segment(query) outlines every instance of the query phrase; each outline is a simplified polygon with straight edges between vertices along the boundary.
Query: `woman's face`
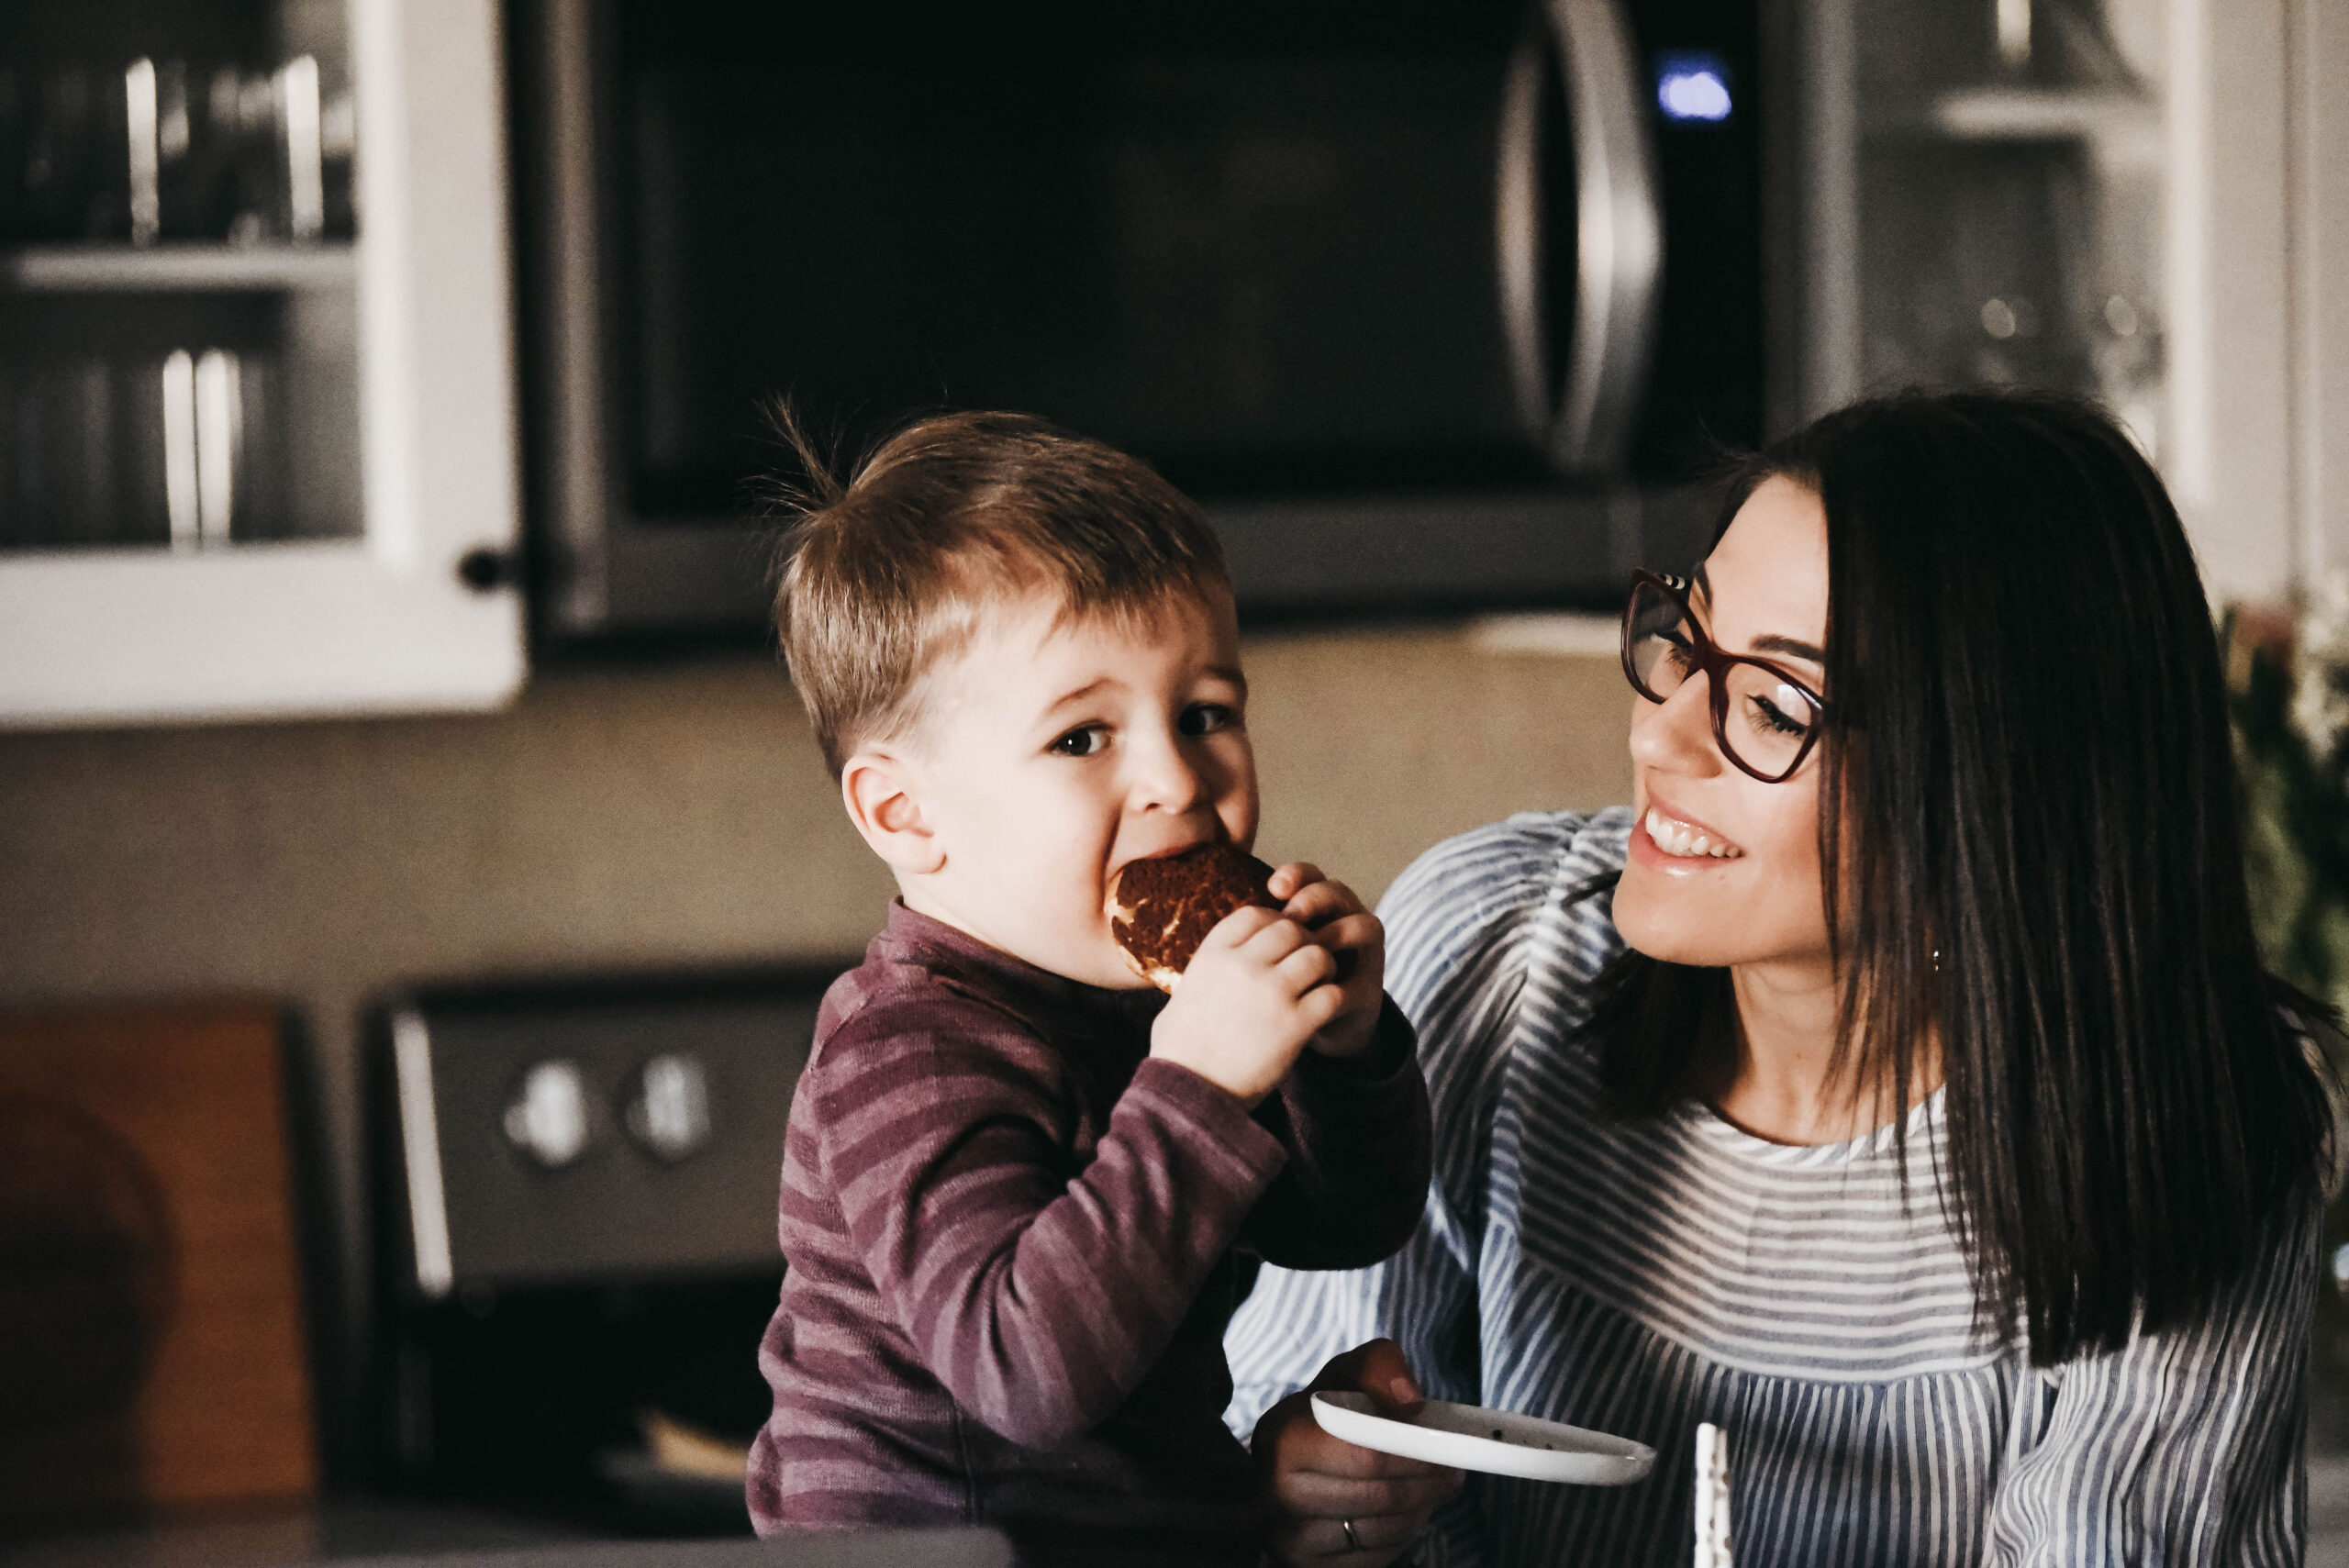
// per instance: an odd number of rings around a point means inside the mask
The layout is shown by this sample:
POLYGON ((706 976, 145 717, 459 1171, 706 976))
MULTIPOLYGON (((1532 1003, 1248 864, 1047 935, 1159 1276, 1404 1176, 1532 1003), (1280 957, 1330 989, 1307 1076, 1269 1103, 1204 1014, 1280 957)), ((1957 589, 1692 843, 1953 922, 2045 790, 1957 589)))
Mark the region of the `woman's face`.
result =
MULTIPOLYGON (((1763 784, 1724 759, 1711 727, 1709 682, 1700 673, 1687 680, 1661 705, 1634 695, 1630 747, 1637 812, 1627 864, 1614 897, 1614 920, 1631 948, 1659 960, 1696 966, 1829 962, 1818 844, 1820 748, 1814 748, 1791 778, 1763 784)), ((1698 626, 1723 651, 1765 658, 1824 696, 1820 658, 1828 600, 1826 524, 1820 498, 1797 482, 1774 477, 1757 487, 1697 573, 1690 605, 1698 626)))

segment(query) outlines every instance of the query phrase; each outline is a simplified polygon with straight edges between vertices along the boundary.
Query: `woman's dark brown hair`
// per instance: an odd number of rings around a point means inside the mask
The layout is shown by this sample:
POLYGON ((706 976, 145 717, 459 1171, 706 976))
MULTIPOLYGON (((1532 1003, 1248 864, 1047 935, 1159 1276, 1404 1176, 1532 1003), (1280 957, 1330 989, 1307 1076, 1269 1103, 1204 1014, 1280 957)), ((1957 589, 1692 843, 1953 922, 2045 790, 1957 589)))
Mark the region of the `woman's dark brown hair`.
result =
MULTIPOLYGON (((1820 832, 1829 928, 1843 987, 1839 1061, 1880 1105, 1909 1104, 1920 1041, 1939 1036, 1946 1131, 1932 1153, 1940 1198, 1969 1256, 1983 1330, 2026 1340, 2033 1362, 2047 1365, 2190 1318, 2321 1185, 2332 1141, 2325 1091, 2279 998, 2306 1017, 2317 1009, 2264 975, 2250 921, 2221 665, 2210 613, 2179 517, 2151 465, 2104 414, 2080 402, 2037 395, 1909 393, 1851 406, 1773 445, 1746 465, 1720 526, 1765 477, 1785 476, 1815 491, 1827 515, 1829 573, 1820 832)), ((1608 976, 1595 1024, 1611 1098, 1625 1115, 1653 1114, 1705 1087, 1736 1027, 1727 974, 1629 955, 1608 976)))

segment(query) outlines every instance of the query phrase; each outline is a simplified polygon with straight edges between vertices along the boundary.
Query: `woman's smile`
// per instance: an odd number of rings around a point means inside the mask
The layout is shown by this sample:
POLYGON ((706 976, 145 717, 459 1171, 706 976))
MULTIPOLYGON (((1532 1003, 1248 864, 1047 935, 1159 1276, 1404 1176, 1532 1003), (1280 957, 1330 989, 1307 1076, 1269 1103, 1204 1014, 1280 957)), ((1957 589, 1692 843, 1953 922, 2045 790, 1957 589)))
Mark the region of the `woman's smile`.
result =
POLYGON ((1652 851, 1663 861, 1685 863, 1662 865, 1660 869, 1681 872, 1701 869, 1708 861, 1726 861, 1742 858, 1744 851, 1719 830, 1652 799, 1633 835, 1634 852, 1652 851))
MULTIPOLYGON (((1819 753, 1778 783, 1765 782, 1732 764, 1721 748, 1711 706, 1711 675, 1695 669, 1661 702, 1635 693, 1631 743, 1636 811, 1626 865, 1611 907, 1616 925, 1631 946, 1655 959, 1701 968, 1796 962, 1823 984, 1830 972, 1819 847, 1819 753)), ((1775 477, 1756 486, 1692 579, 1691 623, 1729 654, 1810 662, 1826 639, 1827 529, 1822 504, 1815 494, 1789 480, 1775 477)))

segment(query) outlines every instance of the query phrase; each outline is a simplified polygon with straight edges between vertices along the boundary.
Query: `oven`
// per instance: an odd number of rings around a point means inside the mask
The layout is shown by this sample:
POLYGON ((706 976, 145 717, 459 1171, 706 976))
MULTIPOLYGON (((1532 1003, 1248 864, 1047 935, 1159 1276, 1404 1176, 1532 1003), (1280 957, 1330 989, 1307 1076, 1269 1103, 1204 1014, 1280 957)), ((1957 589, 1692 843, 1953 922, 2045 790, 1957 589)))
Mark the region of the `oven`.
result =
POLYGON ((517 112, 534 373, 529 399, 545 629, 557 638, 761 624, 772 531, 756 516, 779 457, 765 411, 781 395, 848 455, 909 414, 952 406, 1023 408, 1140 453, 1207 506, 1230 551, 1244 613, 1611 602, 1635 563, 1687 554, 1702 521, 1687 486, 1764 427, 1764 129, 1767 99, 1756 0, 1216 0, 1109 6, 1041 3, 718 6, 704 0, 528 0, 516 10, 517 112))
POLYGON ((775 1216, 785 1119, 824 990, 844 967, 417 987, 373 1010, 368 1107, 377 1233, 370 1479, 395 1491, 543 1514, 596 1529, 660 1534, 746 1533, 743 1461, 772 1399, 755 1361, 783 1277, 775 1216))

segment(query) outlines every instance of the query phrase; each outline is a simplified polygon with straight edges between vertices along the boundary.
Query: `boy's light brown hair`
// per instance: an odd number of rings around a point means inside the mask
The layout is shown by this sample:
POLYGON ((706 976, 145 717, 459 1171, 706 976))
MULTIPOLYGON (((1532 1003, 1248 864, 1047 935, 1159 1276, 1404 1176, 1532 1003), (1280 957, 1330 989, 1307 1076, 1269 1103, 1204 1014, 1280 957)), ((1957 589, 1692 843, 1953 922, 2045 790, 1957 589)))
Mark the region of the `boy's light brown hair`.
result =
POLYGON ((959 412, 920 419, 881 444, 843 485, 786 407, 775 422, 807 478, 794 494, 774 614, 782 651, 833 774, 863 745, 903 733, 918 716, 920 678, 967 646, 988 606, 1035 592, 1059 595, 1063 619, 1147 615, 1174 595, 1202 596, 1230 588, 1221 546, 1197 507, 1142 461, 1025 414, 959 412))

